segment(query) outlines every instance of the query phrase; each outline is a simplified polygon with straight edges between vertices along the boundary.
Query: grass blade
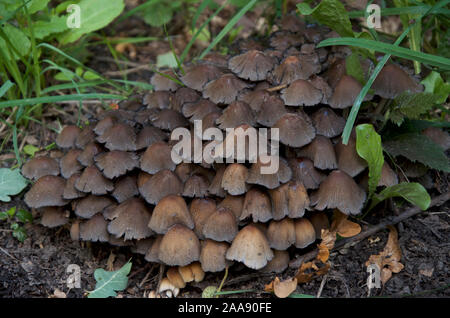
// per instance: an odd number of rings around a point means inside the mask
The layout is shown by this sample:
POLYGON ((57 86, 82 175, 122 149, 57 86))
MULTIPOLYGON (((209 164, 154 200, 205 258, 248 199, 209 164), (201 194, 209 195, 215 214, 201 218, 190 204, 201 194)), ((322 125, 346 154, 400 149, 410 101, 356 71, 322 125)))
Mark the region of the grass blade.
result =
POLYGON ((192 20, 191 29, 194 30, 197 23, 198 19, 199 18, 201 14, 212 1, 213 0, 203 0, 202 2, 196 11, 194 16, 192 20))
POLYGON ((8 90, 14 86, 14 84, 9 80, 5 82, 0 88, 0 98, 3 97, 3 96, 8 90))

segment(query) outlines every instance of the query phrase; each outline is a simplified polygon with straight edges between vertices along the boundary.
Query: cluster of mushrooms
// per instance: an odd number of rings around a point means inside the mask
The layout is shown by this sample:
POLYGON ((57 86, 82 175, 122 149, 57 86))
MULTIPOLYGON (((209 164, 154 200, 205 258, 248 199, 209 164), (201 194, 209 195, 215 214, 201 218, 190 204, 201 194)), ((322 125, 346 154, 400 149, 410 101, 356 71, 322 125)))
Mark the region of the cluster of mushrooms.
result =
MULTIPOLYGON (((154 74, 150 81, 155 90, 142 97, 134 96, 119 104, 119 108, 103 111, 95 121, 82 128, 72 125, 65 126, 55 141, 60 151, 31 159, 23 166, 22 174, 35 182, 25 196, 26 205, 41 212, 41 223, 49 228, 71 223, 71 235, 74 240, 104 242, 117 246, 129 246, 148 261, 168 265, 173 278, 188 267, 207 272, 218 272, 238 261, 251 269, 276 272, 285 271, 291 254, 314 243, 329 223, 326 211, 336 209, 348 215, 359 214, 366 199, 367 177, 367 163, 356 153, 354 133, 346 146, 341 141, 347 108, 352 105, 362 86, 360 82, 346 73, 345 50, 315 48, 315 43, 331 35, 321 28, 309 28, 293 15, 285 18, 280 29, 267 39, 267 45, 249 39, 239 44, 239 53, 232 57, 211 53, 202 60, 185 67, 184 72, 167 71, 163 74, 154 74), (261 162, 227 163, 174 163, 170 154, 174 144, 169 135, 178 127, 192 128, 194 120, 202 120, 203 127, 234 128, 278 128, 281 146, 278 172, 271 174, 260 174, 261 162), (182 86, 168 77, 178 78, 182 86)), ((386 98, 392 98, 405 91, 420 91, 420 85, 398 65, 390 64, 385 66, 373 85, 374 94, 386 98)), ((379 186, 388 186, 398 183, 398 177, 385 160, 379 186)), ((372 64, 363 60, 362 64, 368 73, 372 64)))

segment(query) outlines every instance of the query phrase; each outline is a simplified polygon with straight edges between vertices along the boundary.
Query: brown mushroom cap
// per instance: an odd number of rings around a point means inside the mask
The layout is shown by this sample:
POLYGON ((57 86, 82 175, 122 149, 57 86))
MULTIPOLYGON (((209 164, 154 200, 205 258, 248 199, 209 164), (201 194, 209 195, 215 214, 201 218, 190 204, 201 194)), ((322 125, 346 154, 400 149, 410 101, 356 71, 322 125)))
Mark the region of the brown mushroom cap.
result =
POLYGON ((319 110, 312 114, 311 118, 315 126, 317 135, 322 135, 329 138, 335 137, 341 134, 344 128, 345 124, 345 119, 339 116, 330 108, 323 107, 319 109, 319 110))
POLYGON ((101 143, 105 143, 105 147, 110 150, 131 151, 136 150, 136 135, 134 131, 133 127, 122 123, 118 123, 105 130, 103 134, 97 137, 97 140, 101 143))
POLYGON ((81 131, 82 130, 78 127, 74 125, 68 125, 60 132, 56 139, 56 145, 61 148, 71 148, 75 147, 75 143, 77 138, 81 131))
POLYGON ((248 175, 248 169, 242 164, 236 163, 228 165, 224 172, 221 183, 221 187, 226 190, 229 194, 234 195, 239 195, 245 193, 247 189, 246 183, 248 175))
POLYGON ((337 169, 337 164, 335 151, 332 142, 327 138, 323 136, 317 135, 311 143, 300 149, 297 151, 297 155, 305 157, 313 161, 315 167, 323 170, 326 169, 337 169))
POLYGON ((335 149, 338 166, 339 170, 341 170, 345 172, 352 177, 354 177, 363 171, 367 166, 367 162, 362 158, 358 154, 356 150, 356 136, 353 132, 350 137, 347 145, 344 145, 341 141, 335 145, 335 149))
POLYGON ((204 279, 205 273, 201 267, 201 264, 198 262, 194 262, 188 265, 178 267, 178 270, 183 279, 186 283, 189 282, 195 281, 196 282, 200 282, 204 279))
POLYGON ((78 157, 82 152, 81 150, 77 149, 72 149, 68 152, 67 152, 65 156, 60 160, 59 164, 61 172, 61 175, 66 179, 67 179, 72 175, 76 173, 80 172, 83 167, 79 162, 77 159, 78 157))
POLYGON ((147 254, 147 253, 152 246, 155 241, 155 238, 153 237, 151 238, 143 239, 136 241, 136 243, 131 249, 132 252, 135 253, 143 255, 147 254))
POLYGON ((321 233, 322 229, 328 229, 330 228, 330 224, 327 216, 324 212, 320 212, 316 211, 308 218, 315 230, 316 235, 316 239, 320 239, 321 237, 321 233))
POLYGON ((103 153, 102 153, 95 157, 95 161, 97 166, 103 173, 106 177, 110 179, 118 177, 123 175, 132 170, 139 165, 139 161, 137 156, 135 153, 115 150, 103 153))
POLYGON ((319 104, 321 101, 323 96, 322 92, 306 80, 298 79, 291 83, 288 88, 281 90, 281 97, 287 106, 311 106, 319 104))
POLYGON ((236 218, 236 220, 239 220, 243 210, 244 201, 245 199, 243 195, 236 196, 230 195, 226 195, 224 199, 217 205, 218 208, 223 207, 228 208, 232 211, 236 218))
POLYGON ((167 232, 170 227, 175 224, 182 224, 190 229, 194 229, 194 222, 189 212, 186 204, 184 199, 180 196, 176 195, 170 195, 161 199, 155 207, 148 225, 153 231, 159 234, 163 234, 167 232))
POLYGON ((53 228, 61 226, 68 223, 69 219, 69 211, 65 211, 62 207, 44 207, 42 212, 42 216, 40 222, 43 226, 50 228, 53 228))
POLYGON ((110 194, 120 203, 121 203, 139 194, 139 191, 137 185, 137 178, 134 176, 127 175, 120 178, 116 181, 114 187, 114 191, 110 194))
POLYGON ((203 65, 204 64, 207 64, 214 65, 220 68, 226 68, 228 64, 228 56, 215 52, 211 52, 207 54, 206 54, 201 61, 203 65))
POLYGON ((199 260, 200 256, 200 243, 197 237, 193 231, 182 225, 176 224, 169 229, 162 239, 159 248, 158 258, 164 263, 171 266, 184 266, 199 260))
POLYGON ((216 241, 224 241, 231 242, 234 238, 238 231, 238 227, 236 221, 235 215, 230 209, 222 207, 218 207, 205 221, 202 232, 205 238, 212 239, 216 241))
POLYGON ((247 179, 247 183, 252 184, 256 184, 261 185, 269 189, 273 189, 277 187, 282 183, 284 183, 290 180, 292 176, 292 172, 287 163, 283 158, 279 157, 278 159, 274 156, 270 156, 260 155, 257 162, 253 164, 249 170, 248 178, 247 179), (267 173, 263 173, 263 168, 271 165, 271 161, 268 160, 278 160, 279 167, 276 173, 271 174, 267 173))
POLYGON ((306 189, 317 189, 321 183, 326 177, 326 175, 314 168, 313 162, 311 160, 304 158, 294 158, 290 160, 289 159, 289 163, 293 173, 293 179, 299 181, 304 185, 306 189))
POLYGON ((277 32, 270 37, 270 46, 271 46, 278 50, 283 51, 288 48, 293 46, 297 46, 303 43, 304 40, 302 36, 298 34, 292 34, 288 32, 277 32))
POLYGON ((153 241, 150 247, 147 251, 145 255, 145 260, 149 262, 157 263, 161 263, 161 261, 159 259, 159 254, 160 246, 163 236, 164 235, 157 235, 155 239, 153 241))
POLYGON ((171 103, 170 108, 177 111, 181 112, 183 108, 190 104, 192 104, 198 102, 201 98, 200 94, 193 89, 186 87, 182 87, 176 91, 175 95, 171 103))
POLYGON ((311 75, 320 72, 320 63, 318 63, 318 59, 315 64, 308 55, 292 55, 285 58, 282 63, 275 68, 273 72, 273 81, 275 85, 290 84, 295 81, 299 79, 304 80, 308 79, 311 75))
POLYGON ((255 222, 266 222, 272 218, 272 206, 271 201, 269 196, 266 192, 259 188, 253 187, 245 194, 244 204, 240 220, 243 220, 251 216, 254 223, 255 222))
POLYGON ((75 184, 81 175, 80 173, 76 173, 71 176, 66 182, 63 193, 63 198, 68 200, 75 199, 82 197, 83 197, 87 194, 80 191, 75 188, 75 184))
POLYGON ((184 185, 183 194, 183 196, 188 197, 204 197, 207 195, 209 186, 210 185, 209 181, 207 177, 201 174, 192 174, 186 181, 184 185))
POLYGON ((102 211, 108 207, 114 204, 114 201, 110 197, 104 196, 98 196, 90 195, 86 197, 75 201, 73 204, 74 208, 73 209, 76 215, 82 218, 90 218, 97 213, 102 211))
POLYGON ((242 101, 234 101, 223 111, 222 115, 218 118, 216 122, 220 128, 224 130, 227 128, 233 128, 238 126, 242 124, 247 124, 251 126, 254 126, 256 122, 255 119, 255 115, 252 110, 248 104, 242 101))
POLYGON ((410 76, 398 66, 394 64, 385 65, 378 75, 373 83, 372 87, 375 91, 375 95, 376 94, 384 98, 391 99, 395 98, 402 93, 406 91, 415 92, 419 92, 420 88, 410 76))
POLYGON ((177 267, 172 267, 168 269, 166 273, 167 277, 172 284, 174 286, 177 288, 183 288, 186 286, 186 282, 184 281, 182 276, 180 274, 177 267))
POLYGON ((183 184, 175 174, 169 170, 162 170, 154 175, 142 185, 139 185, 139 191, 148 203, 152 204, 156 204, 164 197, 171 194, 181 194, 183 190, 183 184))
POLYGON ((145 205, 144 201, 138 198, 131 198, 117 206, 115 210, 113 219, 108 226, 108 232, 114 235, 118 238, 123 236, 125 240, 138 239, 143 239, 151 236, 152 232, 148 226, 151 217, 151 213, 145 205))
POLYGON ((256 50, 251 50, 239 55, 233 57, 229 60, 228 65, 231 71, 235 73, 238 77, 252 81, 261 81, 266 79, 269 73, 274 67, 274 59, 268 56, 263 52, 256 50))
POLYGON ((250 91, 239 97, 239 100, 241 100, 248 104, 253 111, 255 112, 259 112, 263 103, 267 101, 270 97, 270 93, 265 90, 255 90, 257 89, 250 91))
POLYGON ((169 109, 164 109, 150 116, 150 119, 153 125, 158 128, 171 131, 179 127, 185 127, 189 125, 188 120, 179 112, 175 110, 169 109))
POLYGON ((345 214, 356 214, 360 213, 366 198, 366 194, 349 175, 342 171, 338 170, 334 170, 321 184, 318 191, 312 195, 311 201, 311 205, 315 206, 315 210, 320 210, 337 208, 338 209, 345 214))
POLYGON ((316 234, 315 230, 313 226, 309 220, 305 218, 299 218, 301 219, 296 219, 294 223, 295 227, 295 246, 298 248, 304 248, 311 244, 315 242, 316 238, 316 234))
POLYGON ((309 143, 314 139, 315 135, 315 129, 312 124, 310 118, 306 114, 302 113, 287 113, 280 118, 275 124, 272 128, 278 128, 279 132, 280 142, 286 145, 293 147, 301 147, 309 143))
POLYGON ((80 239, 84 241, 103 242, 109 242, 109 234, 107 228, 108 223, 100 212, 88 220, 80 223, 79 233, 80 239))
POLYGON ((94 164, 94 157, 98 154, 104 151, 103 147, 98 144, 94 142, 92 142, 85 146, 82 152, 78 155, 77 160, 84 166, 90 166, 94 164))
POLYGON ((156 142, 158 142, 163 141, 167 139, 166 133, 164 133, 161 129, 151 126, 145 126, 138 134, 136 140, 136 149, 138 150, 146 148, 156 142))
POLYGON ((250 224, 241 229, 236 236, 226 254, 226 259, 233 260, 244 263, 247 267, 258 270, 264 267, 272 259, 274 255, 264 234, 257 226, 250 224))
POLYGON ((296 242, 296 233, 295 229, 294 220, 289 218, 285 218, 279 221, 272 220, 269 225, 266 233, 269 244, 271 248, 278 250, 285 250, 296 242))
POLYGON ((154 91, 144 95, 143 100, 143 104, 147 106, 147 108, 167 109, 170 105, 172 100, 174 97, 172 93, 168 91, 154 91))
POLYGON ((272 127, 283 115, 287 113, 287 111, 282 100, 276 95, 273 95, 268 97, 266 101, 261 104, 257 117, 257 122, 262 125, 269 127, 272 127))
POLYGON ((206 239, 202 245, 200 257, 200 261, 203 271, 208 272, 219 272, 223 270, 228 266, 230 262, 226 260, 225 256, 228 249, 230 245, 225 242, 217 242, 212 240, 206 239))
POLYGON ((307 193, 306 189, 302 183, 297 181, 292 181, 288 183, 287 191, 288 211, 289 211, 288 216, 292 218, 298 218, 303 216, 306 210, 310 204, 310 200, 307 193))
POLYGON ((289 257, 289 253, 286 251, 273 250, 274 256, 270 262, 263 268, 262 267, 261 272, 266 273, 271 273, 269 272, 277 273, 281 273, 285 271, 289 264, 290 259, 289 257))
POLYGON ((75 183, 75 188, 80 191, 87 193, 91 193, 95 195, 102 195, 107 193, 113 190, 114 188, 112 181, 107 179, 103 175, 98 169, 98 168, 94 166, 89 166, 91 167, 86 167, 81 175, 75 183))
POLYGON ((97 135, 102 135, 106 130, 110 128, 115 124, 117 123, 118 119, 116 116, 110 115, 112 116, 107 116, 100 120, 95 126, 93 130, 97 135))
POLYGON ((150 82, 153 87, 155 91, 176 91, 179 86, 176 82, 172 80, 177 78, 176 74, 175 74, 171 71, 166 71, 159 73, 155 73, 151 78, 150 82))
POLYGON ((37 181, 25 195, 24 200, 27 205, 31 208, 37 208, 51 206, 62 206, 68 203, 62 197, 65 185, 65 181, 62 177, 48 175, 40 178, 37 181))
POLYGON ((224 189, 223 189, 221 185, 223 176, 226 169, 226 168, 225 164, 221 166, 216 171, 216 173, 214 177, 209 186, 208 191, 209 194, 214 195, 220 197, 225 197, 226 193, 224 189))
POLYGON ((43 156, 39 156, 33 158, 24 164, 21 171, 23 176, 29 179, 37 180, 41 177, 48 175, 52 175, 55 176, 59 175, 59 169, 58 162, 54 159, 49 157, 43 156))
POLYGON ((87 145, 90 143, 95 141, 95 137, 96 137, 92 127, 90 126, 88 126, 84 128, 83 129, 79 134, 76 139, 75 144, 76 147, 82 149, 87 145))
POLYGON ((209 99, 213 102, 217 104, 221 103, 225 104, 229 104, 235 100, 241 91, 249 86, 249 85, 232 74, 225 74, 217 79, 206 84, 203 93, 203 97, 209 99))
POLYGON ((386 161, 384 161, 381 172, 381 176, 379 181, 378 186, 384 186, 389 187, 398 184, 398 177, 397 175, 392 169, 386 161))
POLYGON ((214 112, 219 114, 223 111, 217 105, 209 100, 205 99, 202 99, 197 102, 186 104, 182 107, 182 112, 185 117, 189 117, 191 122, 193 122, 196 120, 203 120, 204 117, 210 113, 214 112))
POLYGON ((213 65, 207 64, 198 64, 187 68, 185 75, 181 77, 181 81, 188 87, 194 89, 198 91, 202 91, 206 84, 216 79, 222 75, 222 73, 219 68, 213 65))
POLYGON ((141 157, 140 162, 140 168, 144 171, 150 174, 154 174, 162 170, 167 169, 173 171, 176 166, 172 159, 171 154, 171 148, 164 142, 156 142, 149 146, 141 157))
POLYGON ((214 213, 216 209, 216 204, 214 200, 209 198, 199 198, 192 200, 189 208, 190 214, 194 222, 194 231, 199 239, 204 239, 203 232, 203 227, 206 221, 212 213, 214 213))
POLYGON ((362 85, 353 77, 348 75, 344 75, 338 82, 331 97, 329 101, 329 105, 334 108, 343 109, 352 106, 357 97, 362 89, 362 85))

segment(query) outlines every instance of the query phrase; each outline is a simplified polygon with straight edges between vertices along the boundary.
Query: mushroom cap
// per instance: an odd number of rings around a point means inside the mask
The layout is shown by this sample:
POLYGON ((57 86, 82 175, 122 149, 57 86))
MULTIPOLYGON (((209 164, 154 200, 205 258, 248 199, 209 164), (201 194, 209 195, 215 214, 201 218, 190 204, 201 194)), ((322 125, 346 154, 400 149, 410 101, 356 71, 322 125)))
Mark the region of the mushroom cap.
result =
POLYGON ((226 165, 221 165, 216 171, 216 173, 214 177, 209 186, 208 191, 209 194, 214 195, 220 197, 225 197, 226 193, 222 186, 221 186, 224 173, 226 169, 226 165))
POLYGON ((315 242, 316 238, 316 233, 314 228, 312 224, 308 219, 304 218, 298 218, 300 219, 296 219, 294 223, 295 227, 295 246, 298 248, 304 248, 311 244, 315 242))
POLYGON ((356 135, 352 133, 350 137, 347 145, 343 145, 342 140, 335 145, 335 149, 338 166, 338 169, 345 172, 352 177, 354 177, 363 171, 367 166, 367 162, 362 158, 358 154, 356 150, 356 135))
POLYGON ((177 288, 183 288, 186 286, 186 282, 183 279, 183 278, 179 272, 177 267, 172 267, 168 269, 166 273, 167 277, 172 284, 174 286, 177 288))
POLYGON ((160 73, 155 73, 151 78, 150 82, 153 87, 155 91, 176 91, 179 86, 176 82, 172 80, 177 78, 176 74, 173 73, 175 72, 169 71, 165 71, 160 73), (168 77, 165 76, 170 76, 168 77))
POLYGON ((204 197, 207 195, 209 186, 210 185, 209 181, 207 177, 201 174, 192 174, 186 181, 184 185, 183 194, 183 196, 188 197, 204 197))
POLYGON ((328 102, 331 97, 333 92, 332 89, 322 76, 313 75, 309 80, 309 81, 315 88, 319 89, 322 93, 322 98, 321 103, 324 104, 328 104, 328 102))
POLYGON ((140 169, 150 174, 154 174, 162 170, 167 169, 173 171, 175 170, 176 166, 172 159, 171 154, 172 148, 166 143, 161 141, 153 143, 149 146, 141 157, 140 162, 140 169))
POLYGON ((226 190, 229 194, 234 195, 239 195, 245 193, 247 189, 246 183, 248 175, 248 169, 242 164, 237 163, 233 163, 228 165, 224 172, 221 183, 221 187, 226 190))
POLYGON ((247 124, 253 127, 256 123, 255 119, 255 115, 250 107, 246 102, 240 101, 234 101, 226 108, 221 115, 216 121, 220 129, 224 130, 227 128, 233 128, 238 126, 242 124, 247 124))
POLYGON ((95 195, 101 195, 106 194, 114 189, 114 186, 112 182, 113 181, 106 179, 96 166, 89 166, 91 167, 86 167, 81 175, 75 183, 75 188, 80 191, 87 193, 91 193, 95 195))
POLYGON ((171 131, 179 127, 185 127, 189 125, 188 120, 179 112, 175 110, 169 109, 166 109, 159 111, 150 116, 150 119, 153 125, 158 128, 171 131))
POLYGON ((280 142, 286 145, 293 147, 301 147, 311 142, 314 138, 316 134, 310 118, 306 114, 302 113, 287 113, 280 118, 275 124, 272 128, 278 128, 279 132, 280 142))
POLYGON ((185 282, 193 282, 191 281, 199 282, 203 280, 205 275, 205 273, 201 267, 201 264, 198 262, 194 262, 190 264, 189 265, 177 267, 180 274, 185 282))
POLYGON ((319 61, 314 61, 307 55, 292 55, 285 58, 282 63, 275 68, 273 72, 273 84, 276 85, 290 84, 295 81, 299 79, 304 80, 308 79, 310 76, 319 72, 321 67, 319 61))
POLYGON ((205 223, 209 216, 215 212, 216 208, 216 204, 214 200, 209 198, 195 198, 191 203, 189 208, 190 214, 193 220, 194 224, 194 231, 196 235, 197 235, 199 239, 204 239, 203 231, 203 227, 205 223))
POLYGON ((82 164, 84 166, 90 166, 94 164, 95 163, 94 158, 95 156, 104 151, 103 147, 98 144, 94 142, 92 142, 85 146, 81 153, 80 152, 77 158, 78 162, 82 164))
POLYGON ((285 218, 279 221, 272 220, 269 224, 266 235, 269 243, 270 247, 277 250, 285 250, 296 242, 296 234, 294 220, 289 218, 285 218))
POLYGON ((394 64, 385 65, 378 75, 373 83, 372 87, 376 94, 384 98, 391 99, 396 97, 405 91, 409 91, 413 93, 420 91, 420 86, 404 71, 398 66, 394 64))
POLYGON ((221 76, 222 74, 221 70, 217 67, 213 65, 209 64, 197 64, 187 68, 185 75, 181 77, 181 81, 188 87, 194 89, 198 91, 202 91, 204 89, 205 85, 221 76))
POLYGON ((100 135, 104 134, 105 131, 110 128, 115 124, 117 123, 118 119, 116 116, 112 115, 108 116, 105 116, 104 118, 97 122, 93 130, 94 131, 96 135, 100 135))
POLYGON ((226 195, 225 198, 216 206, 219 208, 221 207, 228 208, 232 211, 235 216, 237 221, 240 219, 240 215, 242 214, 244 202, 245 199, 243 195, 234 196, 232 195, 226 195))
POLYGON ((109 242, 109 234, 107 228, 108 223, 100 212, 88 220, 81 222, 79 226, 79 233, 81 241, 105 242, 109 242))
POLYGON ((257 122, 262 125, 269 127, 272 127, 283 115, 287 113, 287 111, 282 100, 276 95, 270 95, 261 105, 257 117, 257 122))
POLYGON ((322 135, 329 138, 336 137, 342 133, 345 126, 345 118, 338 116, 331 108, 323 107, 319 109, 319 110, 312 114, 311 118, 316 129, 316 135, 322 135))
POLYGON ((48 175, 40 178, 37 181, 25 195, 24 198, 25 203, 31 208, 37 208, 51 206, 62 206, 67 204, 67 201, 62 198, 65 185, 65 181, 62 177, 48 175))
POLYGON ((118 123, 105 130, 103 134, 97 137, 97 140, 101 143, 105 143, 105 147, 110 150, 131 151, 136 150, 136 135, 133 128, 129 125, 122 123, 118 123))
POLYGON ((116 181, 114 186, 114 190, 111 194, 120 204, 128 199, 138 195, 139 191, 137 185, 137 180, 136 176, 132 175, 125 175, 116 181))
POLYGON ((219 114, 223 111, 217 105, 209 100, 205 99, 202 99, 197 102, 186 104, 182 107, 182 112, 185 117, 189 117, 191 122, 195 121, 196 120, 203 120, 204 117, 210 113, 217 113, 219 114))
POLYGON ((311 205, 315 206, 315 210, 320 210, 337 208, 343 213, 348 215, 350 214, 354 215, 360 213, 366 198, 366 194, 347 173, 339 170, 333 170, 330 174, 321 184, 318 191, 311 196, 311 205))
POLYGON ((283 31, 281 32, 277 32, 273 34, 270 38, 270 46, 274 47, 277 50, 283 51, 290 47, 297 46, 303 43, 304 41, 303 37, 301 35, 297 34, 293 34, 289 32, 285 32, 283 31))
POLYGON ((114 204, 114 201, 110 197, 104 196, 99 196, 89 195, 84 198, 74 201, 73 205, 74 207, 73 209, 76 215, 82 218, 90 218, 97 213, 101 212, 110 206, 114 204))
POLYGON ((103 173, 103 175, 110 179, 118 177, 123 175, 132 170, 139 165, 138 157, 135 153, 115 150, 99 154, 95 157, 95 161, 97 166, 103 173))
POLYGON ((261 272, 265 272, 267 273, 271 272, 278 273, 282 273, 288 267, 290 259, 289 257, 289 253, 286 251, 273 250, 274 256, 270 262, 263 268, 262 267, 261 272))
POLYGON ((290 180, 292 176, 292 172, 284 159, 278 156, 274 156, 260 155, 256 163, 252 164, 248 174, 247 183, 261 185, 269 189, 273 189, 277 187, 282 183, 284 183, 290 180), (267 173, 264 169, 271 165, 273 160, 278 160, 278 170, 274 173, 267 173))
POLYGON ((137 240, 146 238, 151 236, 152 232, 148 226, 151 217, 151 213, 146 206, 143 200, 136 198, 131 198, 117 206, 114 212, 113 220, 108 224, 108 232, 114 235, 118 238, 123 236, 125 240, 137 239, 137 240))
POLYGON ((202 245, 200 257, 200 261, 203 271, 208 272, 219 272, 224 270, 228 266, 230 262, 226 260, 225 256, 228 249, 230 245, 225 242, 217 242, 212 240, 206 239, 202 245))
POLYGON ((324 73, 324 77, 329 84, 332 88, 335 88, 340 79, 346 74, 346 64, 345 59, 341 58, 339 58, 334 61, 328 68, 324 73))
POLYGON ((62 207, 44 207, 42 213, 40 224, 44 226, 49 228, 53 228, 61 226, 68 223, 69 219, 69 212, 64 210, 62 207))
POLYGON ((315 167, 323 170, 328 169, 337 169, 337 164, 335 151, 332 142, 327 138, 323 136, 317 135, 312 142, 297 151, 297 155, 300 156, 305 157, 313 161, 315 167))
POLYGON ((155 232, 159 234, 163 234, 167 232, 170 227, 175 224, 182 224, 190 229, 194 229, 194 222, 188 210, 185 200, 181 196, 175 195, 168 195, 160 200, 154 209, 150 220, 148 226, 155 232))
POLYGON ((315 230, 316 235, 316 239, 320 239, 321 237, 321 233, 322 229, 328 229, 330 228, 330 224, 327 216, 325 212, 322 212, 316 211, 308 217, 309 220, 313 226, 315 230))
POLYGON ((294 158, 289 160, 289 164, 292 170, 293 174, 293 179, 300 182, 304 185, 306 189, 317 189, 321 183, 326 177, 326 175, 315 168, 312 161, 308 159, 304 158, 294 158))
POLYGON ((136 138, 136 149, 138 150, 146 148, 156 142, 158 142, 163 141, 167 139, 166 133, 161 130, 161 129, 151 126, 144 126, 143 128, 138 134, 136 138))
POLYGON ((61 174, 65 179, 67 179, 72 175, 76 173, 80 172, 83 167, 79 162, 77 159, 78 157, 82 152, 81 150, 77 149, 72 149, 68 151, 64 157, 62 157, 59 163, 61 174))
POLYGON ((217 79, 206 84, 203 93, 203 97, 209 99, 213 102, 217 104, 221 103, 225 104, 229 104, 234 101, 242 90, 249 87, 249 85, 232 74, 225 74, 217 79))
POLYGON ((181 194, 183 190, 183 185, 179 178, 178 178, 176 174, 169 170, 162 170, 152 176, 143 184, 139 186, 139 191, 148 203, 152 204, 156 204, 164 197, 171 194, 181 194))
POLYGON ((242 213, 240 216, 240 220, 243 220, 251 216, 254 223, 255 222, 266 222, 272 218, 272 204, 269 196, 266 192, 259 188, 253 187, 245 194, 245 198, 242 213))
POLYGON ((172 93, 168 91, 154 91, 144 95, 143 100, 143 104, 147 106, 147 108, 167 109, 170 105, 172 100, 174 97, 172 93))
POLYGON ((251 109, 255 112, 259 112, 263 103, 267 101, 270 98, 271 94, 264 89, 262 90, 257 90, 255 89, 240 96, 239 100, 241 100, 249 105, 251 109))
POLYGON ((59 134, 56 139, 56 145, 61 148, 71 148, 75 147, 75 143, 78 136, 81 132, 80 128, 74 125, 69 125, 63 128, 63 129, 59 134))
POLYGON ((224 241, 231 242, 237 234, 238 230, 236 219, 234 213, 230 209, 222 207, 218 207, 205 221, 202 232, 205 238, 212 239, 216 241, 224 241))
POLYGON ((202 62, 202 64, 207 64, 214 65, 221 68, 227 68, 228 62, 228 56, 215 52, 211 52, 207 54, 206 54, 200 62, 202 62))
POLYGON ((66 182, 63 192, 63 198, 68 200, 75 199, 82 197, 83 197, 87 194, 80 191, 75 188, 75 184, 81 175, 80 173, 76 173, 71 176, 66 182))
POLYGON ((362 85, 356 79, 349 75, 343 75, 340 80, 339 80, 329 101, 329 105, 334 108, 343 109, 352 106, 357 97, 362 89, 362 85))
POLYGON ((149 250, 155 241, 155 238, 146 238, 148 239, 143 239, 136 241, 136 243, 131 249, 132 252, 135 253, 143 255, 145 255, 149 250))
POLYGON ((310 204, 310 200, 306 189, 302 183, 297 181, 292 181, 288 183, 287 192, 288 212, 289 210, 288 216, 291 218, 298 218, 303 216, 306 210, 310 204))
POLYGON ((164 263, 171 266, 184 266, 199 260, 200 256, 200 243, 194 232, 188 228, 180 224, 176 224, 169 229, 162 239, 159 248, 158 258, 164 263))
POLYGON ((179 111, 181 111, 183 107, 189 104, 195 103, 201 99, 201 95, 193 89, 186 87, 182 87, 176 91, 175 95, 172 101, 170 108, 179 111))
POLYGON ((95 141, 95 137, 96 137, 92 127, 90 126, 85 126, 87 127, 83 128, 77 137, 75 142, 75 146, 78 148, 82 149, 87 145, 90 143, 95 141))
POLYGON ((149 262, 157 263, 161 263, 161 261, 159 259, 159 254, 160 246, 163 236, 164 235, 157 235, 155 239, 153 241, 150 247, 147 251, 145 255, 145 260, 149 262))
POLYGON ((264 234, 258 227, 250 223, 238 232, 226 254, 226 259, 244 263, 247 267, 258 270, 264 267, 272 259, 274 255, 264 234))
POLYGON ((386 161, 384 161, 384 163, 382 167, 380 179, 378 185, 379 186, 384 186, 389 187, 398 184, 398 177, 397 175, 392 169, 386 161))
POLYGON ((58 162, 54 159, 49 157, 43 156, 38 156, 31 159, 23 165, 21 172, 23 176, 29 179, 37 180, 41 177, 48 175, 51 175, 55 176, 59 175, 59 167, 58 162))
POLYGON ((256 50, 251 50, 242 54, 234 56, 230 59, 228 63, 229 69, 239 77, 245 79, 252 81, 261 81, 266 79, 269 73, 274 67, 274 59, 268 56, 263 52, 256 50))
POLYGON ((302 79, 299 79, 294 81, 286 88, 281 91, 281 97, 285 103, 285 105, 292 106, 313 106, 319 104, 321 101, 323 96, 322 92, 307 81, 302 79))

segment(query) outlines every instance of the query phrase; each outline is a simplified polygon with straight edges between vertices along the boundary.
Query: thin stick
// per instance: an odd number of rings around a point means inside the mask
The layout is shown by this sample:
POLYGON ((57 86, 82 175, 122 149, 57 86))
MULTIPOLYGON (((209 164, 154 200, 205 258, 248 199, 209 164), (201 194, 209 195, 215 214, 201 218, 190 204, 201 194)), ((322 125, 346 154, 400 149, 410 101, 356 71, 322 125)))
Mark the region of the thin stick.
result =
POLYGON ((323 278, 320 285, 319 290, 316 296, 316 298, 320 298, 322 292, 325 285, 326 281, 328 277, 328 274, 326 274, 323 278))
POLYGON ((267 92, 271 92, 278 91, 287 87, 287 84, 284 84, 277 86, 266 89, 267 92))
MULTIPOLYGON (((389 217, 384 220, 377 225, 371 227, 365 231, 353 237, 341 240, 336 243, 333 250, 338 250, 346 246, 351 245, 368 237, 371 236, 390 225, 394 225, 424 211, 417 207, 413 207, 408 209, 399 215, 395 217, 389 217)), ((289 263, 289 267, 293 268, 297 268, 304 262, 310 261, 315 258, 318 252, 318 248, 314 250, 297 258, 293 260, 289 263)), ((439 206, 450 200, 450 192, 448 192, 435 197, 432 199, 429 208, 435 206, 439 206)))

